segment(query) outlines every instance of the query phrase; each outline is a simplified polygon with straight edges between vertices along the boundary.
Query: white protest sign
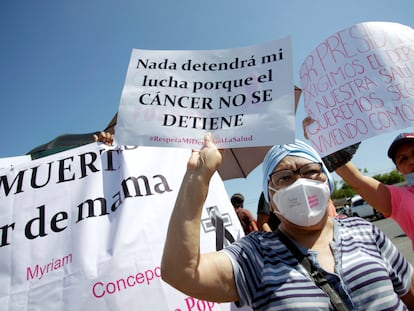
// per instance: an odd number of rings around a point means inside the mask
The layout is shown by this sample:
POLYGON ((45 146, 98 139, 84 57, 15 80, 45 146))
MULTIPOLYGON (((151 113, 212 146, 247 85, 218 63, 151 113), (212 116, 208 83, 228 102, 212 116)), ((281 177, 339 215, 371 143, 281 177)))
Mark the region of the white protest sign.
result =
MULTIPOLYGON (((163 282, 160 277, 160 262, 169 219, 191 151, 184 149, 144 147, 109 147, 95 143, 14 166, 0 175, 0 291, 0 310, 132 310, 215 311, 236 309, 234 304, 202 301, 182 294, 163 282)), ((216 237, 212 211, 222 216, 225 228, 236 240, 243 235, 241 227, 219 175, 214 174, 202 218, 201 248, 203 252, 216 250, 216 237)), ((230 242, 224 240, 224 246, 230 242)))
POLYGON ((316 121, 307 127, 307 132, 314 147, 323 156, 373 136, 414 125, 414 30, 410 27, 395 23, 381 22, 370 22, 357 24, 333 34, 320 44, 307 56, 300 69, 300 76, 306 114, 316 121))
POLYGON ((115 130, 117 142, 123 145, 172 146, 199 149, 202 145, 205 132, 212 132, 218 148, 263 146, 293 142, 295 125, 294 110, 294 89, 292 63, 291 40, 287 38, 260 45, 226 50, 184 51, 161 51, 133 49, 118 112, 117 126, 115 130))
POLYGON ((29 155, 23 155, 21 156, 1 158, 0 159, 0 170, 3 169, 9 169, 15 165, 26 162, 31 161, 31 156, 29 155))

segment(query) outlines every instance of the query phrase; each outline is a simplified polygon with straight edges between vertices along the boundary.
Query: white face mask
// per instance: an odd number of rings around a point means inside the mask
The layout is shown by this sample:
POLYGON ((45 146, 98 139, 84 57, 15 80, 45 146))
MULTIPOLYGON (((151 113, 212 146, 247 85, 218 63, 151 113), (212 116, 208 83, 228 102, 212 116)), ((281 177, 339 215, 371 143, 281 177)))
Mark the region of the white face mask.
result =
POLYGON ((278 190, 273 189, 269 185, 269 188, 275 191, 272 198, 274 203, 278 209, 280 214, 289 221, 299 226, 311 226, 317 224, 322 219, 326 212, 328 201, 330 197, 330 192, 328 184, 325 182, 304 178, 298 178, 293 184, 285 188, 278 190))

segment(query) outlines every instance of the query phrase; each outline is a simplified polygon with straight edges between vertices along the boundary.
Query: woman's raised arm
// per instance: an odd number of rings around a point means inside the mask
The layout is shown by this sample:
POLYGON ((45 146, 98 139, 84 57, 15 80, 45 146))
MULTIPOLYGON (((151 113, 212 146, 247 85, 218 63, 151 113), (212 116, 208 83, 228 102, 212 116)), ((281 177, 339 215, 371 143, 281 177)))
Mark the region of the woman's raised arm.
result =
POLYGON ((182 182, 170 220, 161 265, 161 274, 163 280, 182 292, 195 298, 219 302, 238 300, 231 261, 223 252, 213 252, 205 254, 200 254, 200 220, 204 203, 208 192, 210 179, 221 163, 222 155, 215 145, 211 134, 206 134, 203 148, 199 151, 193 151, 187 165, 187 170, 182 182))

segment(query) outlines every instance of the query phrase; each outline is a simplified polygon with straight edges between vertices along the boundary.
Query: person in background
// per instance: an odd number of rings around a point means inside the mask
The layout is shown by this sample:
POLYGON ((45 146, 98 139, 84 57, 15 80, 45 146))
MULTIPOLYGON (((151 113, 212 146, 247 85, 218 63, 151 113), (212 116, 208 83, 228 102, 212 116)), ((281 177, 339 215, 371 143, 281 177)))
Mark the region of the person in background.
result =
POLYGON ((200 229, 202 211, 209 189, 210 180, 222 162, 222 155, 215 145, 211 134, 206 134, 203 149, 191 153, 170 220, 161 261, 161 276, 164 281, 187 295, 199 299, 217 302, 235 302, 239 306, 249 305, 255 310, 334 310, 333 305, 343 305, 348 310, 406 310, 414 308, 414 293, 413 270, 411 265, 382 231, 366 220, 352 217, 340 219, 327 216, 327 207, 330 194, 333 189, 333 180, 316 151, 305 143, 298 141, 294 144, 278 145, 271 148, 263 160, 263 190, 265 198, 278 215, 281 222, 276 232, 253 232, 219 251, 200 253, 200 229), (305 258, 315 270, 310 273, 304 264, 305 258), (324 283, 315 283, 311 277, 323 277, 324 283), (332 291, 324 290, 329 285, 332 291))
POLYGON ((231 202, 238 217, 242 226, 243 230, 246 235, 253 231, 258 231, 258 228, 255 220, 252 214, 249 210, 245 209, 243 205, 244 203, 244 197, 243 195, 239 193, 234 193, 231 198, 231 202))
POLYGON ((337 217, 338 215, 338 214, 336 210, 336 208, 332 199, 329 199, 328 204, 328 215, 333 217, 337 217))
POLYGON ((387 155, 393 162, 400 173, 404 175, 407 185, 404 187, 393 186, 384 184, 377 180, 371 177, 363 175, 356 166, 349 161, 332 169, 367 202, 386 217, 390 217, 397 222, 410 239, 414 250, 414 152, 414 133, 400 133, 391 144, 388 149, 387 155))
POLYGON ((262 191, 261 194, 259 198, 257 210, 257 225, 259 230, 262 231, 272 232, 272 231, 276 230, 280 223, 280 221, 273 211, 270 211, 269 204, 265 199, 264 197, 264 193, 262 191))

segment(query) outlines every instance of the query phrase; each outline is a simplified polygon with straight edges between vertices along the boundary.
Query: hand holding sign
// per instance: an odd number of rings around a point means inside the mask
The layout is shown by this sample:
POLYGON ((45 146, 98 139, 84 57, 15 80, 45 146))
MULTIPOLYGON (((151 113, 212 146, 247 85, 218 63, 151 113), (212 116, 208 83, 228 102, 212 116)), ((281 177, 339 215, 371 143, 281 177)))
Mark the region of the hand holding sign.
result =
POLYGON ((217 148, 214 144, 212 133, 207 133, 204 138, 204 144, 203 148, 199 151, 197 150, 193 150, 190 158, 188 162, 188 168, 192 170, 197 170, 201 171, 201 175, 206 175, 208 181, 220 165, 222 160, 222 156, 217 148))

